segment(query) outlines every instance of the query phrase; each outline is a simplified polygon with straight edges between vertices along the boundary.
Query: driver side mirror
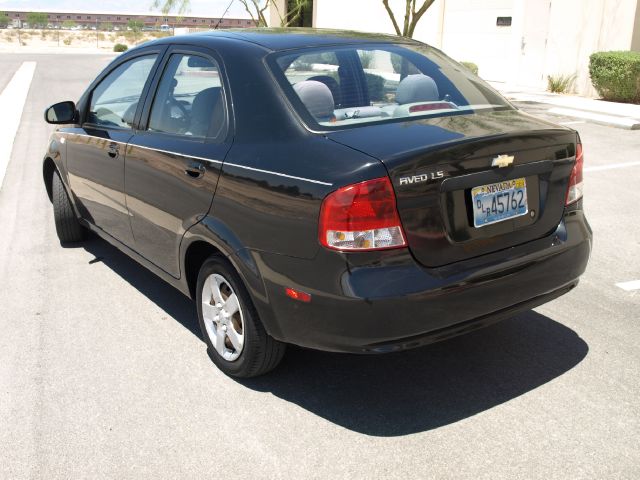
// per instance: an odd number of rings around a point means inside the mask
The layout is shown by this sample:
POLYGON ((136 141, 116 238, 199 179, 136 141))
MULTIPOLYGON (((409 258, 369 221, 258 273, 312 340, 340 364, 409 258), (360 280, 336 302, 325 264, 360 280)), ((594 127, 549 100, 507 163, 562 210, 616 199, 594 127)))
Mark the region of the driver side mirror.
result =
POLYGON ((77 110, 74 102, 70 101, 57 103, 47 108, 44 115, 45 121, 50 124, 67 124, 74 123, 77 118, 77 110))

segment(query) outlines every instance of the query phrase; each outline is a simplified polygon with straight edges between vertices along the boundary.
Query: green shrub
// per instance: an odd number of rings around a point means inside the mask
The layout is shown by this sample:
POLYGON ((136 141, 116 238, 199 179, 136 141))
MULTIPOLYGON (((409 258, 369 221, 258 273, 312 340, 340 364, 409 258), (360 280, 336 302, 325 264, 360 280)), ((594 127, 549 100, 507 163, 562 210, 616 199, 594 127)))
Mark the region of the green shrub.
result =
POLYGON ((548 85, 547 89, 551 92, 556 93, 564 93, 568 92, 571 88, 575 80, 576 76, 575 74, 567 75, 560 74, 554 75, 547 76, 548 85))
POLYGON ((640 103, 640 52, 624 51, 612 51, 608 52, 596 52, 590 56, 589 71, 593 85, 601 97, 606 100, 640 103))
POLYGON ((367 83, 369 92, 370 101, 381 101, 385 100, 384 83, 384 78, 378 75, 373 74, 369 73, 365 73, 367 83))
POLYGON ((471 62, 463 62, 465 61, 459 63, 462 65, 470 71, 475 75, 478 75, 478 67, 475 63, 471 62))
POLYGON ((128 46, 120 43, 118 43, 114 45, 113 50, 115 52, 119 52, 117 53, 125 52, 127 49, 128 51, 128 46))
POLYGON ((72 37, 67 36, 67 37, 63 39, 63 44, 68 46, 69 45, 72 43, 72 37))

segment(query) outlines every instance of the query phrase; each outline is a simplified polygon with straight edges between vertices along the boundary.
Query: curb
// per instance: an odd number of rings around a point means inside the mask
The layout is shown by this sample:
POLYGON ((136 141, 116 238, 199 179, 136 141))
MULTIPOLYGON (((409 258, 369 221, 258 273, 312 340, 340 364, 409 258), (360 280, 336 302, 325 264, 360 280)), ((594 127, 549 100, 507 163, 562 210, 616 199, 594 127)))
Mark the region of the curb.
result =
POLYGON ((628 117, 622 117, 603 114, 588 111, 557 107, 552 107, 547 112, 555 115, 568 116, 592 121, 592 122, 629 130, 640 130, 640 120, 628 117))

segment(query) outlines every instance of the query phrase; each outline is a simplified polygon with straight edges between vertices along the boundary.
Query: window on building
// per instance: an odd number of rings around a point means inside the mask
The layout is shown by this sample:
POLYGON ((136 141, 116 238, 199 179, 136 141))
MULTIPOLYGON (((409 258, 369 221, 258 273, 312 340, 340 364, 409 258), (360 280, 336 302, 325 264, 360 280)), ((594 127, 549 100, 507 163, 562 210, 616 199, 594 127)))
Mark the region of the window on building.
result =
POLYGON ((501 26, 511 26, 512 24, 512 17, 497 17, 496 25, 500 27, 501 26))

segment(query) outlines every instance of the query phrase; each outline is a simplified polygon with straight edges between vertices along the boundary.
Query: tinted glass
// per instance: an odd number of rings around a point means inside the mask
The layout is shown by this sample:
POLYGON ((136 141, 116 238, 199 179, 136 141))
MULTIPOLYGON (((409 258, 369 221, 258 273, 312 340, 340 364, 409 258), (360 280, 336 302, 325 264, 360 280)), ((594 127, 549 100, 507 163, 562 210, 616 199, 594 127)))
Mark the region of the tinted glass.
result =
POLYGON ((131 128, 139 101, 146 82, 156 59, 156 55, 148 55, 135 58, 119 66, 101 81, 92 93, 90 107, 87 118, 87 122, 106 127, 131 128))
POLYGON ((342 128, 347 126, 377 122, 470 113, 512 108, 502 97, 483 81, 440 52, 427 46, 401 45, 385 45, 373 47, 335 47, 277 54, 269 60, 284 89, 307 122, 329 128, 342 128))
POLYGON ((167 64, 160 83, 153 103, 149 125, 149 130, 166 133, 198 137, 218 137, 224 129, 225 123, 224 106, 219 71, 217 63, 203 57, 191 55, 173 54, 167 64))

